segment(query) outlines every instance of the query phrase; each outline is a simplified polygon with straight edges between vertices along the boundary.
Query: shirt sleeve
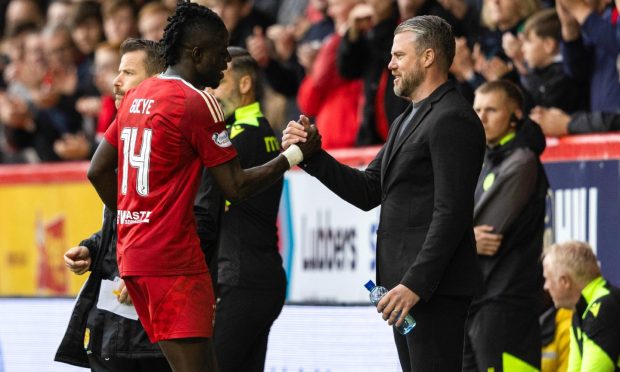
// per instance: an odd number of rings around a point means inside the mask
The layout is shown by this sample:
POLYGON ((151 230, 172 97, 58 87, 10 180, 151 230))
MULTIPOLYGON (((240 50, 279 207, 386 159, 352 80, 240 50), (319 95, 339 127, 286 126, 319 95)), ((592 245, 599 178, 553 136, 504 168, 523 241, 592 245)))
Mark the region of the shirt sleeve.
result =
POLYGON ((118 124, 117 119, 116 117, 110 126, 109 126, 104 135, 105 140, 111 145, 116 148, 118 148, 118 124))
POLYGON ((212 167, 220 165, 232 159, 237 156, 237 152, 229 138, 225 126, 223 113, 216 99, 208 93, 197 91, 197 94, 188 97, 186 101, 185 118, 181 123, 180 128, 181 132, 198 154, 203 164, 207 167, 212 167))

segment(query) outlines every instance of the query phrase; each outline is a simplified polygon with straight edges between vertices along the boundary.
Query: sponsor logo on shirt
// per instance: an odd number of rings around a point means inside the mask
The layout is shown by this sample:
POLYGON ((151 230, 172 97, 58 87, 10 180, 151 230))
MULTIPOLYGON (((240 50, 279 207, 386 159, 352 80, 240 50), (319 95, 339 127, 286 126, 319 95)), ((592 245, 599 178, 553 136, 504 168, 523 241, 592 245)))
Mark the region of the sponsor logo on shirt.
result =
POLYGON ((138 211, 118 210, 117 215, 117 224, 130 224, 149 223, 150 221, 149 216, 150 218, 151 211, 138 211))
POLYGON ((228 147, 232 145, 231 141, 229 139, 227 131, 223 131, 219 133, 215 132, 212 137, 213 141, 220 147, 224 148, 228 147))

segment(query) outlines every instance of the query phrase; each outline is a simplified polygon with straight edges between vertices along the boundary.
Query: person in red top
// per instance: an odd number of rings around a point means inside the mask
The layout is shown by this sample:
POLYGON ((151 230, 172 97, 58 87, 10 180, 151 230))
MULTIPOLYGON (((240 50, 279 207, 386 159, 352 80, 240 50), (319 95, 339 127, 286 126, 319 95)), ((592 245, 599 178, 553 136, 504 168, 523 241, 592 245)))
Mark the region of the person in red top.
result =
POLYGON ((327 38, 320 50, 309 72, 302 82, 298 91, 297 102, 301 111, 305 114, 316 118, 316 124, 322 135, 323 149, 329 149, 354 147, 359 129, 363 87, 362 79, 345 79, 338 71, 336 64, 339 45, 347 25, 347 18, 352 8, 357 4, 359 0, 331 0, 328 5, 328 14, 334 19, 336 32, 327 38))
POLYGON ((226 198, 233 202, 247 197, 261 190, 281 177, 284 172, 320 147, 320 137, 314 129, 309 127, 307 140, 291 151, 286 151, 265 165, 245 170, 241 169, 236 151, 229 140, 224 125, 224 116, 215 98, 202 91, 205 87, 217 87, 230 60, 227 48, 229 36, 221 19, 209 9, 194 3, 185 2, 178 5, 166 28, 162 42, 165 48, 166 70, 163 74, 146 80, 124 97, 115 119, 93 157, 88 176, 104 203, 112 210, 117 210, 118 236, 117 248, 119 269, 140 319, 151 341, 158 343, 174 371, 216 371, 211 340, 214 300, 212 285, 196 231, 192 208, 201 173, 201 164, 206 166, 226 198))

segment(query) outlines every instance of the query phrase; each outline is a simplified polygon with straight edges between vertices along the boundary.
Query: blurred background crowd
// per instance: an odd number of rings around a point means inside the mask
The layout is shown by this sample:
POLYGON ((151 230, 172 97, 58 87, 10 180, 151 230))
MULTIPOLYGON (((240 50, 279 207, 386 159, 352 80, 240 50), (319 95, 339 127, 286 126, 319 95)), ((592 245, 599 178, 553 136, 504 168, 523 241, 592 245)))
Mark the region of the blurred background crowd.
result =
MULTIPOLYGON (((385 141, 390 124, 408 103, 393 94, 393 78, 387 68, 394 29, 400 21, 418 15, 432 14, 443 17, 453 26, 457 46, 451 76, 463 94, 472 101, 475 89, 487 80, 508 79, 518 84, 526 95, 525 113, 541 126, 547 136, 620 130, 620 29, 617 4, 610 0, 197 0, 219 13, 230 32, 230 45, 246 47, 262 68, 263 93, 261 99, 265 114, 278 132, 290 120, 302 113, 311 117, 323 135, 324 148, 331 149, 379 144, 385 141)), ((128 36, 159 40, 177 1, 117 0, 11 0, 0 3, 0 72, 0 163, 29 163, 89 159, 106 129, 115 116, 113 81, 118 72, 120 45, 128 36)))

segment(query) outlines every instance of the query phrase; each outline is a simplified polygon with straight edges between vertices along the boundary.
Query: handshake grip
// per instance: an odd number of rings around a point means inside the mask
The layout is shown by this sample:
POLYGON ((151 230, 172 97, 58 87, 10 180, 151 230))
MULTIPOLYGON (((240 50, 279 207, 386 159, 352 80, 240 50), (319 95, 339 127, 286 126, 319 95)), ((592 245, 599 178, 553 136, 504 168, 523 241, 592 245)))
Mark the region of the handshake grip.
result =
POLYGON ((290 167, 297 165, 303 161, 308 159, 321 148, 322 141, 317 129, 314 125, 310 125, 307 117, 301 115, 299 121, 290 121, 283 133, 283 145, 286 149, 282 154, 286 157, 290 167))

